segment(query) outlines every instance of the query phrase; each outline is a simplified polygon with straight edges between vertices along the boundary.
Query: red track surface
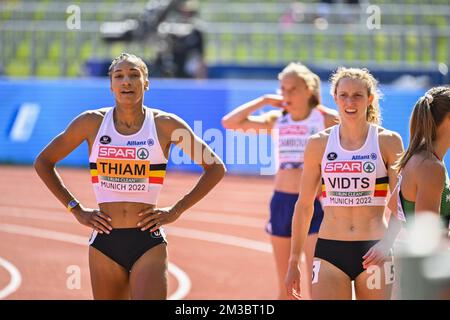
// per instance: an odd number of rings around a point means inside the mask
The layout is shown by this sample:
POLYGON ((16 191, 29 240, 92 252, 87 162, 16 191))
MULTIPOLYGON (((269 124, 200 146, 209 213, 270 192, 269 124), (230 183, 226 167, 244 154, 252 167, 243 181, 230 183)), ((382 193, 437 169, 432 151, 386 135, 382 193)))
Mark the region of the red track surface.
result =
MULTIPOLYGON (((176 222, 166 227, 169 243, 169 261, 185 272, 191 281, 191 289, 183 299, 275 299, 277 295, 275 264, 270 249, 269 237, 264 231, 264 225, 268 215, 268 204, 272 190, 272 180, 268 178, 227 176, 206 198, 189 210, 176 222), (238 237, 236 244, 224 243, 222 235, 238 237), (246 239, 255 241, 256 248, 240 247, 249 243, 246 239), (192 231, 203 231, 192 236, 192 231)), ((20 273, 22 279, 20 287, 5 299, 92 299, 88 265, 88 239, 91 231, 77 222, 49 192, 31 167, 0 166, 0 257, 15 266, 20 273), (66 284, 70 276, 67 272, 69 266, 79 266, 81 273, 81 289, 69 289, 66 284), (64 232, 61 240, 43 238, 42 234, 50 234, 46 231, 64 232), (67 233, 81 238, 67 240, 67 233)), ((96 207, 88 170, 61 168, 60 172, 66 185, 85 206, 96 207)), ((168 172, 158 206, 168 206, 191 189, 199 175, 173 172, 168 172)), ((0 292, 9 284, 11 275, 0 263, 0 292)), ((173 294, 181 286, 171 273, 168 293, 173 294)))

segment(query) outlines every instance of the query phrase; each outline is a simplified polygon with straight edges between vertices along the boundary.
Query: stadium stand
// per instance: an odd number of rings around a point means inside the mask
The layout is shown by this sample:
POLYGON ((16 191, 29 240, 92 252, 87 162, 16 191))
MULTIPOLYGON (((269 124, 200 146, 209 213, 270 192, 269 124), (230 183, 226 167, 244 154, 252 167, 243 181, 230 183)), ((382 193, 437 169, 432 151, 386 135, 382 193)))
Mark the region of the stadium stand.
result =
MULTIPOLYGON (((252 1, 199 0, 200 25, 206 36, 206 57, 210 77, 230 77, 228 65, 242 74, 247 72, 252 77, 272 77, 272 73, 264 72, 266 67, 278 68, 287 62, 295 60, 322 67, 339 64, 349 64, 383 70, 402 70, 445 73, 446 65, 450 59, 450 6, 447 0, 429 0, 426 4, 418 0, 404 0, 394 1, 376 0, 369 2, 362 0, 357 4, 346 4, 341 1, 331 4, 311 0, 299 2, 266 0, 252 1), (378 9, 381 16, 379 29, 373 27, 373 13, 378 9)), ((146 58, 151 64, 161 47, 161 37, 148 37, 140 41, 110 43, 103 41, 99 31, 103 22, 139 18, 151 1, 141 0, 130 3, 122 0, 82 1, 54 1, 8 0, 0 2, 0 71, 9 76, 73 77, 87 75, 96 75, 88 61, 108 61, 120 51, 131 51, 146 58), (71 14, 67 9, 72 5, 80 7, 81 29, 70 30, 66 23, 71 14)))

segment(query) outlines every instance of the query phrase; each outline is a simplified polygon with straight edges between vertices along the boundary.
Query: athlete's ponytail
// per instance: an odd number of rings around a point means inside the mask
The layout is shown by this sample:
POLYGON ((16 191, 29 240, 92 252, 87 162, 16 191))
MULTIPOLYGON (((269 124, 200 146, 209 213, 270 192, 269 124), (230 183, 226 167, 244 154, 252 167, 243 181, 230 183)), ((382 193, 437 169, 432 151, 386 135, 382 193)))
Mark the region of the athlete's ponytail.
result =
POLYGON ((444 119, 446 115, 450 112, 450 87, 440 86, 431 89, 416 102, 410 120, 410 142, 407 150, 403 153, 394 167, 399 173, 413 155, 421 151, 426 151, 427 155, 431 157, 434 151, 433 148, 433 142, 436 138, 437 129, 444 119))

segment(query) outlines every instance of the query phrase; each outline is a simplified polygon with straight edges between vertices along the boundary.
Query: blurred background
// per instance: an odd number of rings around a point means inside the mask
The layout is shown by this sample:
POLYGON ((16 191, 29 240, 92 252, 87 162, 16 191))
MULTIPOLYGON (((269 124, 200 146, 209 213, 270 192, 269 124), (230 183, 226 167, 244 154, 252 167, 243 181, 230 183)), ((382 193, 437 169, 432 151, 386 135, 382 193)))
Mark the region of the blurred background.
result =
POLYGON ((280 67, 291 61, 300 61, 324 71, 339 64, 361 65, 382 71, 390 71, 380 79, 387 83, 399 79, 403 74, 426 75, 433 84, 448 81, 447 64, 450 59, 450 2, 446 0, 398 0, 394 1, 378 0, 326 0, 291 1, 281 0, 146 0, 60 1, 2 0, 0 4, 1 31, 0 36, 1 47, 0 70, 8 76, 70 77, 91 76, 104 76, 105 72, 98 66, 102 62, 108 64, 112 58, 124 51, 131 51, 145 59, 155 74, 166 76, 222 78, 227 77, 272 79, 280 67), (192 57, 190 72, 178 69, 183 50, 185 55, 199 53, 208 67, 203 74, 192 57))

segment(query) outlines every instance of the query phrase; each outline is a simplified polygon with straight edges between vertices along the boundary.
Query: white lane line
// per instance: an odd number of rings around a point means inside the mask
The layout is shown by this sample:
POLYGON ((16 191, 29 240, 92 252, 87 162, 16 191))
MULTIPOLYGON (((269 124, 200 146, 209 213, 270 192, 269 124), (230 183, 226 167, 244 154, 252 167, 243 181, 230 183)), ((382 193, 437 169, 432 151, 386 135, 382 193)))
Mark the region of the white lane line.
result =
MULTIPOLYGON (((17 234, 59 241, 80 245, 87 246, 88 244, 88 238, 67 233, 54 231, 31 227, 9 224, 0 224, 0 231, 13 234, 17 234)), ((189 292, 191 285, 189 278, 181 269, 172 263, 169 263, 168 270, 177 280, 178 284, 177 290, 168 298, 172 300, 179 299, 183 299, 189 292)))
POLYGON ((31 209, 8 206, 0 206, 3 212, 0 212, 0 217, 12 217, 32 219, 39 220, 44 220, 62 222, 67 222, 71 223, 75 221, 73 215, 63 215, 64 211, 62 209, 59 215, 58 213, 53 214, 49 214, 49 210, 35 209, 31 209))
POLYGON ((267 221, 263 219, 234 215, 221 214, 215 213, 203 212, 194 210, 181 218, 185 220, 197 221, 224 224, 242 226, 255 228, 259 229, 263 229, 267 221))
POLYGON ((260 241, 253 240, 245 238, 222 234, 204 231, 190 229, 170 226, 172 227, 167 227, 167 234, 187 238, 212 242, 234 246, 268 253, 272 253, 272 249, 271 244, 260 241))
POLYGON ((89 240, 85 237, 72 234, 43 229, 18 225, 10 224, 0 224, 0 231, 8 233, 17 234, 53 240, 82 245, 87 245, 89 240))
POLYGON ((55 221, 62 222, 75 222, 74 217, 71 215, 64 214, 64 211, 58 212, 50 211, 41 209, 21 208, 17 207, 5 206, 0 205, 0 209, 3 209, 0 213, 0 217, 26 218, 30 219, 43 220, 55 221))
MULTIPOLYGON (((262 229, 267 221, 263 219, 249 217, 237 215, 232 215, 213 213, 202 211, 194 210, 182 218, 183 220, 190 221, 198 221, 212 223, 232 225, 249 227, 253 228, 262 229)), ((71 223, 75 221, 72 216, 62 215, 49 215, 47 211, 34 209, 30 209, 31 212, 24 212, 23 208, 0 206, 0 208, 5 209, 5 212, 0 213, 0 216, 9 217, 13 217, 54 221, 71 223), (39 211, 47 214, 36 213, 39 211)))
POLYGON ((168 266, 168 270, 177 280, 179 285, 176 291, 172 295, 167 298, 170 300, 181 300, 187 296, 191 289, 191 283, 190 279, 186 273, 181 269, 175 265, 171 263, 170 262, 168 266))
POLYGON ((0 300, 3 299, 14 292, 20 287, 21 281, 21 275, 17 268, 11 263, 8 261, 0 257, 0 267, 4 268, 9 272, 10 276, 10 281, 8 285, 4 288, 0 290, 0 300))

